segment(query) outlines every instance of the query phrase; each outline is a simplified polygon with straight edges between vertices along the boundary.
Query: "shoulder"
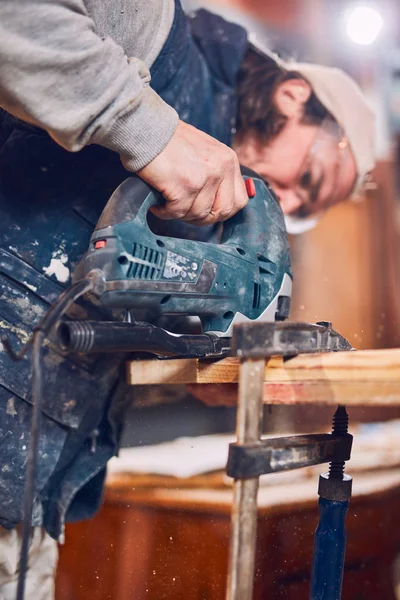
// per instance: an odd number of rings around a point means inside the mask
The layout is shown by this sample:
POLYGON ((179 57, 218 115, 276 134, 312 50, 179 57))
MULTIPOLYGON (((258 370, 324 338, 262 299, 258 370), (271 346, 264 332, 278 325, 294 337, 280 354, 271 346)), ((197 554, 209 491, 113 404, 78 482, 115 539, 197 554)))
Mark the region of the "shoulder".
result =
POLYGON ((201 51, 210 69, 214 75, 228 83, 233 83, 236 78, 237 71, 248 47, 248 33, 243 27, 235 23, 230 22, 218 15, 210 12, 204 9, 201 9, 187 16, 192 36, 196 44, 201 51))

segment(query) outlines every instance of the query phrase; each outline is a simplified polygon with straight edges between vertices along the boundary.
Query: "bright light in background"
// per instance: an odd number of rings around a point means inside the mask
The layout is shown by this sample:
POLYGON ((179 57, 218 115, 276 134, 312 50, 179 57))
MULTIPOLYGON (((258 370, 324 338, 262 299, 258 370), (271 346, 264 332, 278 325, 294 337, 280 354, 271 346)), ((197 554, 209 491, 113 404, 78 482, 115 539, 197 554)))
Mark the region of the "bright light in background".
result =
POLYGON ((383 20, 381 15, 378 11, 371 7, 365 6, 357 6, 349 11, 346 17, 346 32, 350 39, 356 43, 362 45, 371 45, 377 38, 383 26, 383 20))

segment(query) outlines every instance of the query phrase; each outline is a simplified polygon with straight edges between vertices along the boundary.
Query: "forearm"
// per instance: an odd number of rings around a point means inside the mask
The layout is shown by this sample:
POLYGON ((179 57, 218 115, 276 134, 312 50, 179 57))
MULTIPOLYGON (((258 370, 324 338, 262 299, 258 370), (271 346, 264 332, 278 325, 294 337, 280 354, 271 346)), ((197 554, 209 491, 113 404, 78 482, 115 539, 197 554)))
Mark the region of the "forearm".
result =
POLYGON ((0 105, 12 114, 47 131, 55 141, 70 151, 78 151, 85 145, 95 143, 110 148, 120 154, 126 167, 132 170, 138 170, 147 164, 164 149, 175 131, 178 119, 174 110, 164 103, 149 85, 149 72, 143 63, 135 59, 127 59, 122 49, 109 38, 102 40, 98 36, 81 0, 0 0, 0 105))

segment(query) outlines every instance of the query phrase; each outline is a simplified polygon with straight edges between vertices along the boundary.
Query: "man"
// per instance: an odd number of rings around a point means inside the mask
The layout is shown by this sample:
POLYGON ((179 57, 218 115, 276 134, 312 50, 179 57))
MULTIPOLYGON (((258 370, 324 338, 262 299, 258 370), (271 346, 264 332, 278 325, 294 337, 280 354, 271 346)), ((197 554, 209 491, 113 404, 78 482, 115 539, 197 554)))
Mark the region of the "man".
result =
MULTIPOLYGON (((71 273, 85 251, 93 227, 112 190, 133 171, 162 192, 167 203, 153 211, 162 219, 181 219, 191 225, 211 226, 230 217, 248 202, 236 155, 228 146, 233 145, 241 161, 270 179, 279 194, 284 212, 300 220, 348 196, 372 167, 372 116, 356 85, 341 72, 307 65, 287 65, 251 46, 244 30, 202 10, 189 22, 176 0, 0 0, 0 135, 0 328, 19 346, 28 338, 33 326, 70 280, 71 273)), ((99 508, 107 460, 116 453, 127 398, 118 384, 122 357, 83 360, 63 358, 51 345, 45 355, 45 392, 32 541, 26 595, 41 600, 52 598, 56 551, 55 539, 62 540, 64 522, 90 517, 99 508)), ((0 599, 9 600, 15 593, 25 470, 31 413, 28 361, 13 366, 2 351, 0 357, 0 525, 0 599)), ((94 309, 84 306, 75 308, 81 316, 94 309)), ((210 227, 201 229, 198 236, 210 236, 210 227)))

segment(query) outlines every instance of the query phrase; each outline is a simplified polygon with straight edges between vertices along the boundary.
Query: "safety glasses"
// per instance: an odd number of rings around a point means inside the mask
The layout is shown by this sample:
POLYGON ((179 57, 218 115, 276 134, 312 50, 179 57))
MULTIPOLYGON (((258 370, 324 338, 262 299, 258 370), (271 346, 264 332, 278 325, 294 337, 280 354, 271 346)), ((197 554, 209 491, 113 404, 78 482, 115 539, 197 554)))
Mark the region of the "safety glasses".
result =
POLYGON ((301 205, 294 215, 298 218, 305 218, 327 208, 336 203, 340 187, 341 175, 350 151, 348 141, 339 125, 330 118, 325 118, 321 124, 303 162, 298 174, 294 191, 301 201, 301 205))

